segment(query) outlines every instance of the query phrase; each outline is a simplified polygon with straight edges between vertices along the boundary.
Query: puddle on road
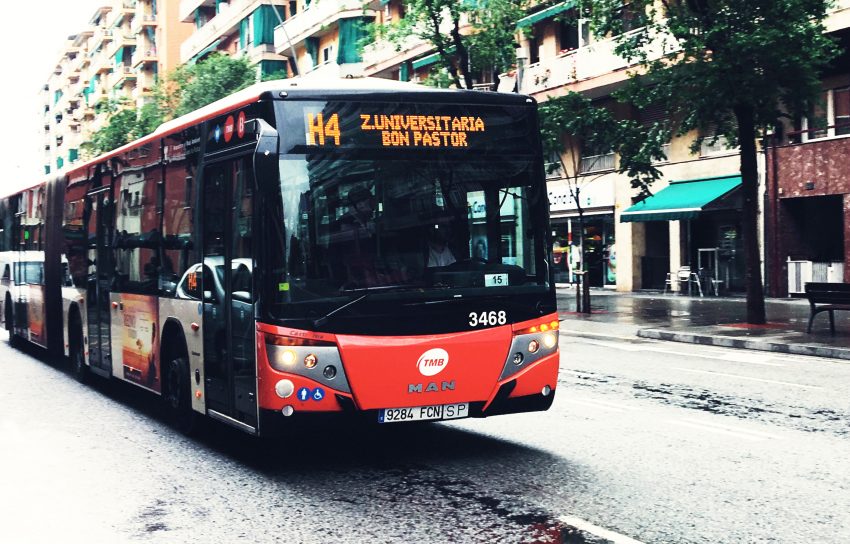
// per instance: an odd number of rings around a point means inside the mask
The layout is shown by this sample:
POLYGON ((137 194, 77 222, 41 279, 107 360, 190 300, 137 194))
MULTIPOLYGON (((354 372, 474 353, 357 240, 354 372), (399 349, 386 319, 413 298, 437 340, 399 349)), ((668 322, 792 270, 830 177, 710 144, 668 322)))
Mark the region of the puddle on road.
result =
POLYGON ((850 428, 847 423, 850 419, 850 414, 843 414, 830 410, 823 409, 811 411, 803 407, 764 403, 758 400, 724 395, 705 389, 694 389, 684 385, 663 384, 649 384, 645 382, 632 383, 633 394, 638 398, 649 398, 670 405, 744 419, 757 419, 773 424, 810 432, 825 432, 839 436, 850 435, 850 428))
POLYGON ((420 496, 424 487, 448 503, 454 511, 464 511, 464 518, 477 520, 476 538, 488 542, 513 542, 529 544, 601 544, 609 541, 593 536, 563 522, 552 515, 524 504, 518 494, 514 497, 497 498, 485 492, 471 480, 450 477, 422 466, 397 469, 397 477, 387 479, 394 482, 390 500, 408 502, 415 496, 420 496))

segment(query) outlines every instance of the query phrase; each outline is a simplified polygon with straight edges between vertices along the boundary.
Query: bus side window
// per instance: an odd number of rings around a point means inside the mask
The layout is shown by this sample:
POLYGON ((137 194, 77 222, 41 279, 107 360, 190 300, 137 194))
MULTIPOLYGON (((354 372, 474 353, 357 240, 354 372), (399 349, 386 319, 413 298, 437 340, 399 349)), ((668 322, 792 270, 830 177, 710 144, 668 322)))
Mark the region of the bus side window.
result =
MULTIPOLYGON (((187 142, 197 141, 197 128, 190 128, 183 132, 171 135, 164 139, 165 176, 162 194, 163 244, 164 261, 167 265, 169 277, 161 277, 162 288, 165 295, 174 294, 173 283, 184 277, 187 270, 200 261, 198 247, 195 239, 200 234, 197 227, 195 210, 198 205, 197 183, 195 181, 195 165, 197 161, 197 149, 187 149, 187 142)), ((200 300, 200 291, 191 296, 200 300)))

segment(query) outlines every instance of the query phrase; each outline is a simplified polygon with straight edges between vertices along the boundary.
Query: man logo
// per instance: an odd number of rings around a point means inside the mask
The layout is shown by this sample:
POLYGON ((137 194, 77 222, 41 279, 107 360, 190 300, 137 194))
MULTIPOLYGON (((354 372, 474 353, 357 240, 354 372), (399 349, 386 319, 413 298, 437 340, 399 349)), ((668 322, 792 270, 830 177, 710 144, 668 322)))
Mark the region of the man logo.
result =
POLYGON ((417 362, 417 367, 420 373, 424 376, 433 376, 439 374, 447 365, 449 361, 449 354, 443 349, 439 348, 435 348, 427 351, 421 355, 417 362))

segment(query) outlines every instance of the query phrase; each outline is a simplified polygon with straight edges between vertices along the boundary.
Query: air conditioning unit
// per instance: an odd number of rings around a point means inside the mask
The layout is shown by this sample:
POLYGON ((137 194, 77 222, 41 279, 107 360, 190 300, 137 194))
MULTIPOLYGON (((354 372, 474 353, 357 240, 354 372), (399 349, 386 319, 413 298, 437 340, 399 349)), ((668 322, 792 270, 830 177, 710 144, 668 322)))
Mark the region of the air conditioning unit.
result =
POLYGON ((803 295, 805 292, 805 284, 810 282, 821 283, 844 283, 844 262, 818 262, 787 259, 788 277, 788 290, 789 296, 794 295, 803 295))

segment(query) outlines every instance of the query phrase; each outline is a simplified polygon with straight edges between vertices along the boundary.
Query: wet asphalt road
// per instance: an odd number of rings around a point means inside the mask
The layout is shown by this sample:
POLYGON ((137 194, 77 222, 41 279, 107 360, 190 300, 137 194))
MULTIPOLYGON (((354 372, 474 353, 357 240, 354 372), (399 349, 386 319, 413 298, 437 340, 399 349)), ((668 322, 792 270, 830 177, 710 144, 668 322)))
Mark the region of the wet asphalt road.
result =
POLYGON ((60 367, 0 345, 0 542, 506 542, 683 542, 850 542, 850 365, 829 360, 608 337, 602 332, 562 339, 561 376, 556 401, 549 412, 441 424, 303 428, 286 440, 259 443, 238 432, 211 424, 198 438, 185 438, 162 421, 155 401, 132 386, 120 383, 77 384, 60 367))

